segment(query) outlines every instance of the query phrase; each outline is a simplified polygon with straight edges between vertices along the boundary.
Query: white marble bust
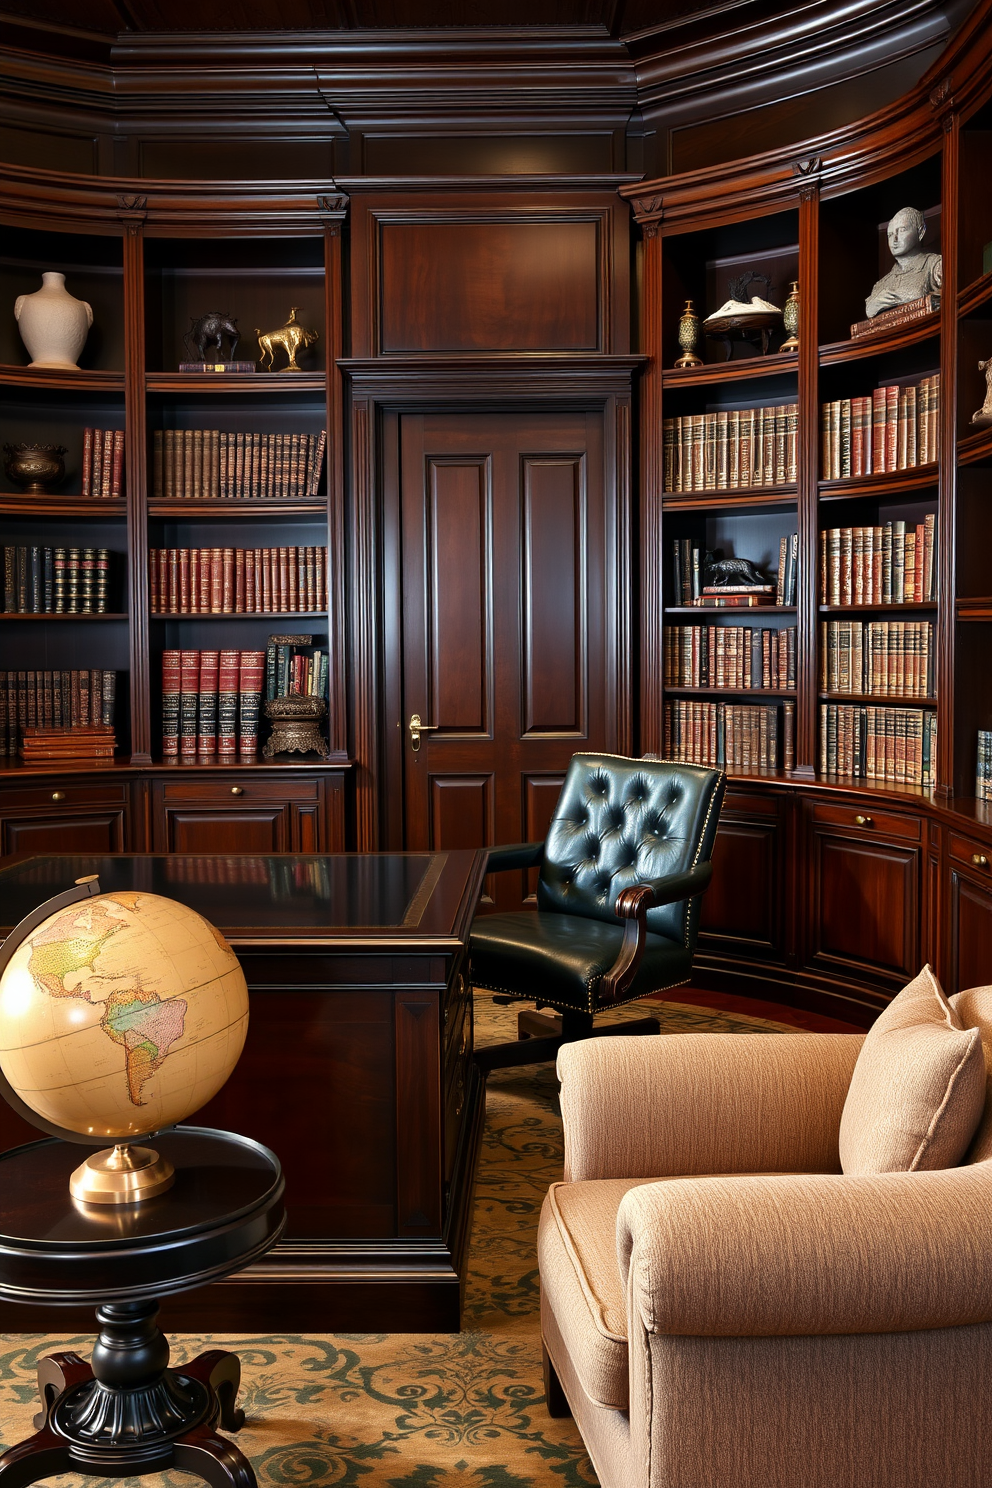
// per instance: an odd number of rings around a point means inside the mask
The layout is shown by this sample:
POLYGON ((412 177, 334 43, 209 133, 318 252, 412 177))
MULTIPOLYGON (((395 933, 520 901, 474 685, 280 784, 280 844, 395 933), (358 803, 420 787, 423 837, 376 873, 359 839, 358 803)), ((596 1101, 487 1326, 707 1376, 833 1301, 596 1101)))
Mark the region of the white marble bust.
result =
POLYGON ((905 208, 896 213, 888 224, 887 240, 895 262, 892 269, 876 283, 866 302, 866 312, 869 319, 884 311, 931 293, 939 293, 942 281, 942 255, 921 252, 921 244, 926 232, 926 224, 922 213, 914 208, 905 208))

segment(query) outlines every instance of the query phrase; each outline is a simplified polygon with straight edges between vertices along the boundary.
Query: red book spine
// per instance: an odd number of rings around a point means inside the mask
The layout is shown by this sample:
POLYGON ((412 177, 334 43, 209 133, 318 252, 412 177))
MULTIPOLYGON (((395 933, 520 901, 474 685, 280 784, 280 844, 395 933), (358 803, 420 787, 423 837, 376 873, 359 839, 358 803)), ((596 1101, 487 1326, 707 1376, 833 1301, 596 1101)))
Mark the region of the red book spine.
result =
POLYGON ((202 757, 216 754, 217 742, 218 687, 219 675, 219 652, 215 650, 205 650, 200 653, 198 721, 198 752, 202 757))
POLYGON ((180 655, 180 757, 185 760, 195 760, 197 749, 198 701, 199 693, 199 650, 183 650, 180 655))
POLYGON ((125 441, 124 430, 115 430, 113 434, 111 468, 111 481, 110 494, 113 499, 120 499, 123 489, 123 472, 125 441))
POLYGON ((97 498, 101 496, 102 476, 103 440, 102 431, 94 429, 92 433, 92 456, 89 495, 97 498))
POLYGON ((287 547, 279 547, 278 552, 278 605, 279 611, 285 613, 289 608, 289 551, 287 547))
POLYGON ((81 492, 83 497, 90 497, 92 493, 92 472, 93 466, 94 432, 93 428, 85 428, 83 432, 82 459, 82 478, 81 492))
POLYGON ((256 549, 247 549, 245 553, 245 602, 244 607, 246 613, 255 613, 257 609, 256 596, 256 549))
POLYGON ((246 550, 239 548, 234 551, 234 605, 235 613, 242 614, 247 613, 246 590, 246 550))
POLYGON ((271 548, 261 548, 260 576, 262 595, 261 607, 262 613, 272 613, 271 557, 271 548))
POLYGON ((312 546, 307 546, 304 551, 305 583, 305 602, 301 607, 308 611, 316 611, 319 607, 317 600, 315 569, 315 559, 316 549, 312 546))
POLYGON ((301 549, 297 547, 287 549, 288 591, 288 611, 297 612, 303 608, 300 599, 299 584, 301 549))
POLYGON ((157 591, 158 595, 159 613, 166 613, 168 605, 169 579, 169 549, 162 548, 157 550, 158 576, 157 591))
POLYGON ((179 729, 181 673, 180 652, 176 650, 164 650, 162 657, 162 755, 166 762, 177 759, 179 752, 179 729))
POLYGON ((189 570, 190 592, 190 613, 198 613, 200 608, 200 595, 201 573, 203 558, 203 549, 195 548, 190 551, 189 570))
POLYGON ((189 549, 181 548, 178 555, 179 595, 179 614, 190 614, 190 553, 189 549))
POLYGON ((168 605, 167 612, 174 614, 179 612, 179 558, 178 549, 171 547, 168 551, 168 605))
POLYGON ((236 754, 239 689, 240 653, 234 649, 220 651, 219 657, 217 732, 217 752, 220 759, 234 760, 236 754))
POLYGON ((222 564, 222 612, 226 614, 235 612, 235 549, 225 548, 221 550, 222 564))
POLYGON ((211 609, 211 549, 200 549, 198 612, 203 614, 210 613, 211 609))
POLYGON ((328 606, 326 587, 326 547, 318 546, 315 550, 315 582, 316 600, 315 609, 320 610, 326 610, 328 606))
POLYGON ((159 551, 152 548, 149 552, 149 606, 151 614, 159 614, 160 604, 158 588, 159 558, 159 551))
POLYGON ((238 750, 241 759, 249 759, 255 756, 258 750, 258 729, 265 661, 265 651, 245 651, 241 653, 239 680, 238 750))
POLYGON ((223 549, 216 547, 209 550, 210 554, 210 600, 209 609, 210 613, 224 613, 223 592, 223 549))
POLYGON ((102 432, 103 443, 102 465, 101 476, 101 486, 98 494, 105 499, 110 499, 112 487, 112 473, 114 442, 114 431, 109 429, 102 432))

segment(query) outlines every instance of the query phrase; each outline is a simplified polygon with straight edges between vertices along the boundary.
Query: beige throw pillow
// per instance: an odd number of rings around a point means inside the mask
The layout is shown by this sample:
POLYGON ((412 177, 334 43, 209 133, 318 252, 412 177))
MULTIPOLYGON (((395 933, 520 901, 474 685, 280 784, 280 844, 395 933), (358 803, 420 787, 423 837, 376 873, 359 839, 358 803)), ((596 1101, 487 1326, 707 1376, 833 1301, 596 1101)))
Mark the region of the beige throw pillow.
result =
POLYGON ((985 1099, 986 1073, 980 1029, 965 1027, 928 965, 898 995, 870 1028, 858 1058, 844 1106, 840 1129, 840 1160, 846 1174, 920 1171, 953 1167, 963 1158, 981 1117, 985 1099))

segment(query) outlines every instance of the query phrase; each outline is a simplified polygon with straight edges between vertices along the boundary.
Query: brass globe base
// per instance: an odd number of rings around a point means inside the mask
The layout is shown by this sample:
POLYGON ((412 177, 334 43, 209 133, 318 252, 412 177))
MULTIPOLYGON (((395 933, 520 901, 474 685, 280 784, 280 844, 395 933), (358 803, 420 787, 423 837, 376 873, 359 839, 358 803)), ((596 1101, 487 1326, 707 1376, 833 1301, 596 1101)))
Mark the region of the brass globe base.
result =
POLYGON ((686 352, 683 356, 677 359, 674 363, 674 368, 689 368, 703 365, 703 360, 691 352, 686 352))
POLYGON ((118 1144, 112 1148, 101 1150, 89 1158, 72 1173, 69 1185, 73 1199, 92 1204, 119 1205, 138 1203, 162 1193, 172 1186, 175 1176, 174 1166, 152 1149, 126 1144, 118 1144))
POLYGON ((778 350, 781 352, 790 352, 797 351, 799 347, 799 342, 797 338, 792 336, 782 343, 778 350))

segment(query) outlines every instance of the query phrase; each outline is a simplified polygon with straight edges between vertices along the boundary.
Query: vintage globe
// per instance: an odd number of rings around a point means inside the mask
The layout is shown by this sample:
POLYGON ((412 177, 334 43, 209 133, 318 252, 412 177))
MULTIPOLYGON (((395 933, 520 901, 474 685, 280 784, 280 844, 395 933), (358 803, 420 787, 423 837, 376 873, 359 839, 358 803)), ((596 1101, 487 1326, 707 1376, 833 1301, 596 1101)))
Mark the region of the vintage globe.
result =
POLYGON ((86 898, 55 911, 31 929, 12 953, 0 980, 0 1069, 10 1089, 38 1117, 76 1139, 125 1143, 191 1116, 223 1086, 236 1064, 247 1034, 248 991, 240 964, 223 936, 196 912, 168 898, 146 892, 114 891, 86 898))

